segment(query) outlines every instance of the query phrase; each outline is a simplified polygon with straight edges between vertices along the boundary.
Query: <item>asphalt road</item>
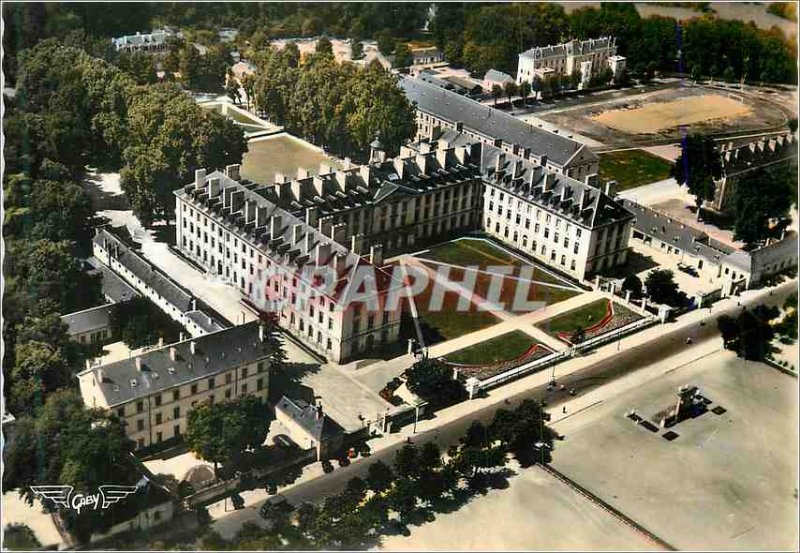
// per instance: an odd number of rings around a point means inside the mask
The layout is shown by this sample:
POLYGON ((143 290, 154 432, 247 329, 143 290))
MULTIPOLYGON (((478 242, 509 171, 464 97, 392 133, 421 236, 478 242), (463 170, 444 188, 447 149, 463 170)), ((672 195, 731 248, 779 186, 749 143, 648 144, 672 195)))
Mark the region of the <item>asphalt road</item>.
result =
MULTIPOLYGON (((599 361, 583 370, 558 380, 558 384, 565 384, 567 389, 574 388, 578 396, 620 377, 658 362, 678 352, 698 348, 699 344, 708 340, 720 340, 715 319, 724 313, 731 314, 739 312, 743 308, 734 305, 724 310, 713 309, 704 319, 705 324, 670 330, 670 324, 664 325, 664 332, 659 338, 631 348, 620 351, 618 355, 599 361), (686 338, 691 338, 692 344, 686 344, 686 338)), ((455 444, 474 420, 489 424, 498 408, 512 408, 525 399, 546 400, 549 411, 572 398, 566 391, 548 391, 545 384, 522 392, 506 400, 487 406, 467 416, 413 436, 412 441, 418 446, 433 440, 443 451, 455 444)), ((281 493, 296 506, 304 501, 317 502, 342 490, 350 479, 357 476, 364 479, 370 464, 378 460, 390 465, 395 454, 404 444, 400 443, 381 450, 368 457, 346 467, 338 467, 330 474, 297 485, 281 493)), ((759 302, 774 305, 782 305, 784 299, 793 288, 788 286, 759 302)))

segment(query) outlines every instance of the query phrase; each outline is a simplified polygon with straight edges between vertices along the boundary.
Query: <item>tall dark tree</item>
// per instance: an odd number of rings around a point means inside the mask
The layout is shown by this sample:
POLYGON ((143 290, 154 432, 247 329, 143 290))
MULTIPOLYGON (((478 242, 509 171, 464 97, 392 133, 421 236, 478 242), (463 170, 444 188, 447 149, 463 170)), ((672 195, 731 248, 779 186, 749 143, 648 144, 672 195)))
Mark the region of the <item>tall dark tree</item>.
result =
POLYGON ((700 209, 705 201, 713 200, 715 191, 714 180, 720 178, 722 169, 721 160, 717 146, 712 138, 697 134, 693 134, 682 138, 681 154, 675 161, 671 171, 672 175, 679 184, 687 186, 690 193, 694 195, 698 219, 700 216, 700 209))

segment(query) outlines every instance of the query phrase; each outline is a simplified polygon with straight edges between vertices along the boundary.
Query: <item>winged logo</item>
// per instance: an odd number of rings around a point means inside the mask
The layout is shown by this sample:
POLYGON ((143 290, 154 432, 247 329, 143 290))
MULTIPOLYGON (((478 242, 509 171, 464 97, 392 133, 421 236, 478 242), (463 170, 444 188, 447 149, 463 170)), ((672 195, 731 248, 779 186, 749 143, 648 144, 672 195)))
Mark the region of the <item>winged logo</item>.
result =
POLYGON ((99 488, 102 498, 102 508, 104 509, 122 500, 128 496, 138 491, 139 487, 135 486, 109 485, 101 485, 99 488))
POLYGON ((43 485, 41 486, 31 486, 31 490, 38 496, 51 501, 55 504, 67 508, 69 507, 69 500, 74 488, 69 485, 43 485))
POLYGON ((80 513, 82 509, 87 508, 95 510, 100 509, 105 509, 119 502, 140 489, 141 485, 99 485, 99 493, 91 494, 74 493, 73 485, 44 485, 42 486, 31 486, 31 490, 39 497, 50 500, 57 506, 75 510, 80 513))

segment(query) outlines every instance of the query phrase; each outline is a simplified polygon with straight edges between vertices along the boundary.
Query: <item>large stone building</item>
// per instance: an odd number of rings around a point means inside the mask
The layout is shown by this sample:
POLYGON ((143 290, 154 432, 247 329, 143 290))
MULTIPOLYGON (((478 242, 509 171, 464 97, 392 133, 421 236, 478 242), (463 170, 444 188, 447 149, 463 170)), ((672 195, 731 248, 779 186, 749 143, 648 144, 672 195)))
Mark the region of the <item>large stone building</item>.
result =
POLYGON ((720 150, 722 165, 722 175, 715 183, 715 195, 712 205, 715 209, 724 211, 728 207, 735 190, 736 184, 741 177, 754 170, 766 167, 775 167, 785 165, 796 165, 798 153, 796 137, 790 133, 767 139, 763 138, 757 141, 748 141, 737 144, 732 141, 722 144, 720 150))
MULTIPOLYGON (((383 252, 378 244, 370 249, 368 256, 361 256, 362 239, 353 233, 349 248, 340 243, 346 240, 346 229, 321 216, 326 201, 316 201, 315 196, 326 196, 331 205, 344 204, 352 200, 355 207, 367 204, 369 191, 358 185, 363 177, 370 183, 371 167, 356 168, 357 178, 348 180, 348 172, 338 172, 325 179, 319 175, 260 187, 239 177, 239 165, 227 167, 226 173, 197 170, 194 182, 176 191, 176 241, 180 251, 211 273, 238 288, 250 305, 261 311, 277 313, 281 326, 298 337, 309 347, 328 358, 340 362, 380 345, 394 343, 398 339, 401 307, 391 305, 392 290, 398 298, 403 284, 381 269, 383 252), (315 195, 303 195, 308 186, 315 191, 315 195), (293 210, 279 207, 277 201, 293 210)), ((357 229, 365 230, 366 210, 355 210, 357 229)), ((398 215, 381 211, 376 216, 376 225, 398 215)))
POLYGON ((415 104, 417 123, 417 140, 429 139, 441 130, 450 129, 455 130, 478 142, 497 147, 506 153, 542 165, 551 170, 580 180, 598 172, 599 158, 586 146, 568 137, 530 125, 509 114, 418 79, 404 78, 399 82, 410 102, 415 104))
POLYGON ((627 261, 628 245, 633 216, 614 197, 613 183, 607 183, 602 190, 596 186, 596 175, 588 175, 582 182, 497 147, 476 142, 464 133, 448 130, 438 132, 435 138, 406 146, 403 150, 439 151, 443 149, 462 148, 470 154, 464 158, 471 164, 478 166, 482 193, 475 206, 479 213, 477 229, 578 280, 584 279, 597 272, 623 264, 627 261))
POLYGON ((571 75, 577 70, 581 71, 583 81, 588 82, 589 78, 595 75, 608 66, 614 71, 620 71, 624 66, 624 58, 616 55, 616 38, 607 36, 594 39, 580 40, 575 39, 561 44, 533 48, 519 54, 517 78, 518 84, 524 81, 531 82, 536 76, 543 78, 549 75, 571 75))
POLYGON ((113 411, 126 423, 126 434, 141 449, 179 436, 186 431, 188 412, 199 402, 233 399, 252 394, 266 402, 268 392, 270 348, 264 327, 254 322, 151 350, 131 358, 88 369, 78 374, 79 385, 84 402, 89 408, 102 408, 113 411))

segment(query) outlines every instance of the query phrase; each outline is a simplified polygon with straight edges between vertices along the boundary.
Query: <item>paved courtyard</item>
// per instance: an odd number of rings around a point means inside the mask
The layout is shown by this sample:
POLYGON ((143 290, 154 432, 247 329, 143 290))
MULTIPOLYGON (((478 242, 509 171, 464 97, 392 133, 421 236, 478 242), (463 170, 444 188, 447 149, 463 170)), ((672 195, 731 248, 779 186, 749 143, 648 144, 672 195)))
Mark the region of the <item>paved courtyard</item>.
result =
POLYGON ((678 549, 797 549, 796 519, 797 505, 797 381, 763 364, 741 361, 728 351, 720 351, 665 372, 665 376, 637 387, 555 424, 556 430, 567 437, 555 450, 553 466, 678 549), (680 435, 672 443, 632 422, 623 415, 635 408, 644 418, 675 403, 677 387, 686 384, 699 386, 704 396, 727 411, 721 415, 709 412, 671 428, 680 435))
POLYGON ((260 184, 271 184, 275 182, 275 177, 278 172, 289 179, 297 178, 298 169, 303 169, 314 175, 320 173, 320 165, 324 163, 335 169, 340 168, 341 164, 338 160, 327 155, 319 148, 286 133, 272 135, 253 139, 248 142, 248 152, 243 156, 241 171, 243 177, 260 184))

